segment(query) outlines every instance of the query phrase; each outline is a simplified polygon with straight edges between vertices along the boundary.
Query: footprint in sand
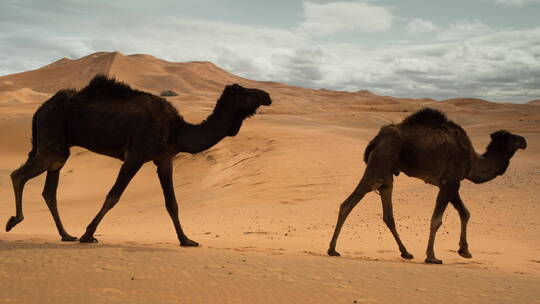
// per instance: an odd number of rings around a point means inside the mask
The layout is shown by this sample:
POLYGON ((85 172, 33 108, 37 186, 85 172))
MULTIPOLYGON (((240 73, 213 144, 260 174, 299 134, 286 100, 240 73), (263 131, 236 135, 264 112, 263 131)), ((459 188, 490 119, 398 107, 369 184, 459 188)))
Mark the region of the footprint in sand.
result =
POLYGON ((480 251, 480 253, 485 254, 495 255, 499 255, 502 253, 495 251, 480 251))
POLYGON ((112 288, 104 288, 100 289, 101 293, 107 294, 111 295, 109 294, 124 294, 124 292, 118 289, 112 288))

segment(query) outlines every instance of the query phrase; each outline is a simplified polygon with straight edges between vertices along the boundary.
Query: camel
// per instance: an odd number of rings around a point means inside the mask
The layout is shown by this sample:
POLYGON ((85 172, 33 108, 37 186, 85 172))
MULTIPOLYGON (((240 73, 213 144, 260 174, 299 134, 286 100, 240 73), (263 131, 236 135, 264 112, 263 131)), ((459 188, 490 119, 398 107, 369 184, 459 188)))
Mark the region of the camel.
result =
POLYGON ((61 90, 37 109, 33 117, 32 126, 32 149, 26 162, 11 174, 15 196, 16 214, 9 219, 6 225, 6 232, 10 230, 24 219, 22 205, 23 188, 27 181, 47 171, 43 196, 54 220, 62 241, 73 241, 77 239, 66 232, 58 213, 56 195, 60 171, 70 155, 70 147, 79 146, 99 154, 106 155, 123 161, 115 183, 106 197, 102 207, 78 241, 85 243, 95 243, 94 234, 98 225, 107 212, 116 205, 128 184, 144 163, 152 160, 157 167, 157 173, 163 192, 166 208, 173 222, 181 246, 198 246, 197 242, 190 240, 183 231, 178 216, 178 205, 175 197, 172 174, 173 170, 172 158, 178 153, 183 152, 194 154, 210 148, 227 136, 236 136, 244 120, 254 114, 260 105, 268 106, 272 102, 269 94, 262 90, 246 88, 236 84, 226 86, 211 115, 200 124, 194 125, 185 121, 167 100, 145 92, 133 89, 128 85, 103 75, 97 75, 82 90, 61 90))
POLYGON ((460 180, 467 179, 475 183, 484 183, 504 173, 508 167, 510 159, 518 149, 525 149, 527 145, 524 137, 502 130, 491 133, 491 141, 482 155, 476 153, 466 132, 458 125, 450 120, 440 111, 429 108, 425 108, 407 117, 400 123, 383 126, 365 149, 364 158, 366 169, 358 185, 345 201, 340 206, 338 220, 327 253, 331 256, 341 255, 335 250, 337 240, 342 227, 349 213, 368 192, 376 190, 381 197, 383 212, 383 219, 396 241, 403 258, 412 259, 413 255, 409 253, 399 237, 393 217, 392 202, 393 175, 397 175, 402 171, 409 176, 418 178, 432 185, 439 187, 435 208, 431 220, 426 263, 442 264, 442 260, 435 258, 434 247, 436 233, 442 222, 442 216, 449 202, 454 206, 460 216, 461 230, 458 254, 465 258, 471 258, 467 240, 467 225, 470 215, 459 194, 460 180))

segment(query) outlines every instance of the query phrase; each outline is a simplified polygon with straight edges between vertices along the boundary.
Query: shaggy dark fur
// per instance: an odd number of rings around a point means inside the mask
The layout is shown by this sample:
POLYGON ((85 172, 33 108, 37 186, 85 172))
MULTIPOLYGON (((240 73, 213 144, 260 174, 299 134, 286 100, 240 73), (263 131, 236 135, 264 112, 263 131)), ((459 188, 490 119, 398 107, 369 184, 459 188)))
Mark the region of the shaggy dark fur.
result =
MULTIPOLYGON (((152 95, 132 88, 127 84, 117 81, 113 78, 110 78, 105 75, 100 74, 95 76, 89 83, 88 85, 79 92, 79 94, 89 97, 97 97, 105 95, 111 97, 118 98, 115 102, 128 102, 130 97, 137 95, 152 95)), ((167 103, 164 99, 160 99, 167 103)))
POLYGON ((492 140, 483 155, 477 155, 466 133, 460 126, 449 120, 438 110, 425 108, 404 119, 402 123, 384 126, 368 145, 364 153, 364 159, 367 164, 364 174, 355 190, 340 206, 338 221, 327 254, 335 256, 340 255, 335 250, 338 237, 344 222, 348 215, 365 194, 376 189, 381 196, 383 208, 383 219, 393 235, 403 258, 409 259, 413 257, 407 250, 401 241, 397 232, 393 216, 392 200, 393 176, 402 171, 409 176, 418 178, 440 188, 431 222, 430 235, 427 250, 426 263, 443 263, 435 257, 433 246, 437 230, 442 223, 442 216, 449 202, 455 207, 461 217, 461 230, 459 254, 464 257, 471 258, 466 237, 466 227, 470 215, 459 195, 460 180, 468 179, 476 183, 486 182, 505 172, 511 158, 517 150, 526 148, 526 142, 523 137, 501 130, 491 134, 492 140))
POLYGON ((429 108, 425 108, 418 111, 404 119, 401 125, 406 126, 411 126, 415 125, 429 127, 434 128, 443 127, 448 121, 446 115, 442 112, 436 109, 429 108))
POLYGON ((70 154, 70 146, 80 146, 97 153, 110 156, 123 161, 117 180, 107 196, 102 208, 87 228, 85 234, 80 238, 80 242, 98 242, 93 236, 101 219, 117 202, 130 181, 145 162, 153 161, 157 167, 158 175, 163 190, 167 210, 174 224, 180 244, 184 246, 198 246, 185 235, 180 224, 172 177, 172 158, 179 152, 197 153, 211 147, 227 136, 237 135, 244 119, 254 114, 259 106, 271 104, 270 96, 262 90, 244 88, 236 84, 226 86, 212 114, 203 122, 197 125, 193 125, 185 121, 174 107, 166 100, 148 93, 133 89, 128 85, 99 74, 84 88, 79 91, 69 90, 61 90, 41 106, 32 117, 32 149, 25 164, 11 174, 14 188, 16 205, 16 216, 11 217, 6 225, 6 232, 23 220, 22 195, 25 183, 30 179, 48 171, 43 194, 63 241, 72 241, 77 240, 64 230, 57 208, 56 193, 60 171, 70 154))

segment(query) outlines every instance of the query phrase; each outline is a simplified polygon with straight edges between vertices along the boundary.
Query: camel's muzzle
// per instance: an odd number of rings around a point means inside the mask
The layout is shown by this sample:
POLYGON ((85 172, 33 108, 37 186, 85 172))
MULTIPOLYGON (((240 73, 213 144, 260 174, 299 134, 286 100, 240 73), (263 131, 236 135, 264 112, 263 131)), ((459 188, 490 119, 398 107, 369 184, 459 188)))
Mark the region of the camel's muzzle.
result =
POLYGON ((526 149, 527 145, 525 138, 520 136, 519 139, 518 144, 518 148, 521 149, 526 149))
POLYGON ((520 141, 519 142, 519 148, 522 149, 523 149, 527 148, 527 141, 525 140, 526 139, 522 137, 520 141))
POLYGON ((271 105, 272 103, 272 101, 269 94, 265 92, 265 96, 263 97, 263 101, 261 103, 262 105, 267 106, 271 105))

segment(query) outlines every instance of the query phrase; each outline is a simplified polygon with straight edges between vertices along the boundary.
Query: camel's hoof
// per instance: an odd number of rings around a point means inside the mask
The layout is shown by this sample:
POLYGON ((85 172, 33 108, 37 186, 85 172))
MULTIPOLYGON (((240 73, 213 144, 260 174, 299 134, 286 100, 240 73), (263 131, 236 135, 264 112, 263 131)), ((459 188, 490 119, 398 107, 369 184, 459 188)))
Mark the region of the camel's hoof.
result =
POLYGON ((62 236, 62 237, 61 241, 66 242, 72 242, 77 241, 77 237, 74 237, 69 235, 66 235, 62 236))
POLYGON ((180 246, 185 247, 195 247, 199 246, 199 242, 198 244, 197 242, 187 239, 183 241, 182 241, 180 245, 180 246))
POLYGON ((441 260, 434 258, 426 258, 425 261, 425 263, 432 264, 443 264, 442 260, 441 260))
POLYGON ((467 250, 460 250, 462 249, 458 250, 458 254, 463 257, 466 258, 472 258, 472 257, 471 253, 467 250))
POLYGON ((409 260, 414 258, 415 257, 411 254, 407 252, 403 253, 401 255, 402 258, 409 260))
POLYGON ((337 251, 333 250, 328 250, 327 253, 329 256, 340 256, 340 255, 337 251))
POLYGON ((11 216, 6 225, 6 232, 9 232, 10 230, 24 219, 24 217, 18 218, 15 216, 11 216))
POLYGON ((89 236, 83 235, 79 240, 80 243, 98 243, 98 240, 92 236, 89 236))

